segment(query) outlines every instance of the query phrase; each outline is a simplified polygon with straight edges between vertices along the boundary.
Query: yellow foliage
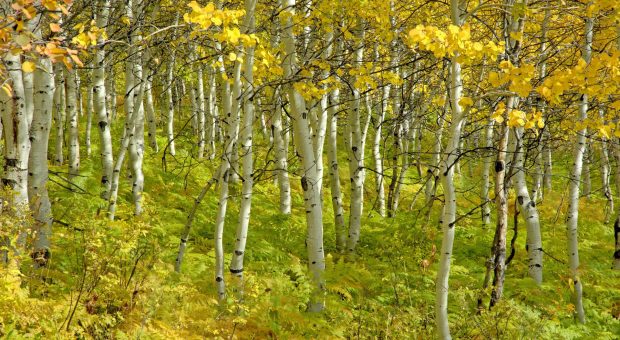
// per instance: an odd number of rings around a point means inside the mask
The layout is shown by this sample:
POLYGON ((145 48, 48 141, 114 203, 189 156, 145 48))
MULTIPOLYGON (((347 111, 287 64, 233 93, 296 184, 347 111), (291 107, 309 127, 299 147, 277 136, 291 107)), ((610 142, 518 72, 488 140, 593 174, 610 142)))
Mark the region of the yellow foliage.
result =
POLYGON ((24 61, 26 62, 22 63, 22 71, 28 73, 32 73, 36 69, 36 65, 31 61, 24 61))

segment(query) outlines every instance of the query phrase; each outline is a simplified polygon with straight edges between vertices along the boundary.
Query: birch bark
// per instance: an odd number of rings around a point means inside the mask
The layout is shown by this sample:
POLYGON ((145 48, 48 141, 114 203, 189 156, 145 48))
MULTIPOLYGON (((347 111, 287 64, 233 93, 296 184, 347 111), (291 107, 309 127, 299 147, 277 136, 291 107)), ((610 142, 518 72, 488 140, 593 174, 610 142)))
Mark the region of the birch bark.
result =
MULTIPOLYGON (((28 162, 28 195, 35 222, 34 229, 36 233, 34 245, 34 252, 37 265, 45 265, 49 258, 50 238, 52 223, 51 203, 47 192, 48 170, 48 148, 50 131, 52 120, 52 113, 54 86, 52 62, 48 59, 39 59, 33 75, 34 92, 33 99, 33 118, 30 130, 30 137, 32 145, 28 162)), ((35 30, 35 36, 41 37, 41 30, 35 30)))
MULTIPOLYGON (((252 147, 254 111, 254 81, 253 77, 254 55, 255 50, 253 46, 247 46, 244 62, 244 72, 245 86, 243 98, 244 116, 243 126, 241 130, 241 156, 243 176, 242 181, 241 203, 239 210, 239 221, 236 232, 236 241, 230 267, 230 272, 238 278, 238 294, 241 299, 243 295, 243 264, 250 219, 252 192, 254 182, 253 179, 253 151, 252 147)), ((246 34, 254 33, 254 11, 257 0, 245 0, 245 13, 247 26, 245 26, 246 34)))
POLYGON ((55 149, 54 164, 58 166, 62 165, 64 162, 64 155, 63 151, 64 145, 64 136, 66 112, 66 97, 64 67, 63 65, 57 64, 55 68, 55 78, 56 84, 54 96, 54 121, 56 129, 55 142, 55 149))
POLYGON ((517 200, 521 208, 521 211, 526 223, 527 229, 527 242, 526 247, 528 254, 529 263, 528 270, 529 274, 537 284, 542 284, 543 256, 542 240, 540 229, 540 221, 537 207, 535 202, 531 200, 527 186, 524 162, 523 133, 523 128, 519 127, 514 130, 515 137, 514 140, 516 153, 515 170, 515 179, 514 183, 517 196, 517 200))
MULTIPOLYGON (((322 276, 325 266, 323 243, 323 231, 320 190, 317 185, 318 181, 316 167, 316 160, 314 153, 313 144, 304 100, 300 93, 292 86, 287 86, 289 100, 291 104, 291 114, 294 125, 295 144, 301 158, 303 170, 301 181, 304 197, 308 230, 306 240, 309 264, 312 280, 315 286, 315 291, 309 303, 308 310, 312 312, 322 311, 325 305, 321 296, 324 289, 324 284, 322 276)), ((295 0, 281 0, 282 9, 285 14, 280 16, 282 28, 282 38, 286 54, 283 64, 285 78, 291 78, 297 69, 297 60, 292 18, 295 11, 295 0)))
POLYGON ((4 111, 2 117, 4 132, 4 155, 5 153, 4 171, 2 179, 2 184, 11 188, 15 192, 13 202, 18 210, 24 213, 28 203, 27 186, 27 172, 30 147, 28 129, 29 127, 27 113, 25 107, 25 93, 23 81, 20 56, 7 53, 4 59, 5 66, 13 89, 11 98, 7 98, 5 93, 2 94, 4 103, 4 111))
MULTIPOLYGON (((450 99, 452 111, 449 140, 441 164, 441 180, 445 198, 445 203, 442 218, 442 231, 443 235, 439 265, 437 274, 436 291, 437 298, 436 303, 436 321, 439 334, 441 339, 451 339, 448 320, 448 285, 456 219, 456 193, 454 185, 454 166, 459 156, 458 151, 463 120, 463 114, 459 102, 462 96, 463 87, 461 77, 461 64, 457 61, 458 52, 451 58, 450 71, 450 99)), ((452 23, 457 26, 461 26, 461 4, 459 0, 451 0, 450 5, 452 23)))
MULTIPOLYGON (((349 229, 347 244, 347 253, 350 257, 354 256, 356 247, 360 237, 361 225, 361 218, 363 211, 363 189, 365 176, 364 161, 364 150, 361 123, 361 91, 357 87, 353 89, 353 105, 352 112, 349 113, 349 131, 351 140, 349 154, 349 164, 351 188, 350 206, 349 229)), ((354 56, 355 60, 355 64, 359 67, 363 61, 365 29, 363 28, 364 23, 360 21, 358 29, 357 44, 354 56)))
POLYGON ((65 70, 65 76, 67 97, 67 116, 69 123, 69 155, 68 159, 69 177, 70 179, 77 175, 78 175, 80 166, 80 147, 79 143, 78 116, 78 102, 77 93, 78 89, 77 84, 76 74, 75 70, 65 70))
MULTIPOLYGON (((105 40, 100 36, 97 41, 98 48, 95 54, 95 61, 93 73, 93 97, 94 109, 97 116, 100 141, 100 152, 103 172, 102 173, 101 182, 104 188, 102 195, 103 198, 108 199, 111 187, 111 183, 113 172, 113 159, 111 134, 105 101, 106 97, 105 78, 105 67, 104 63, 105 59, 105 40)), ((98 27, 105 27, 108 20, 110 4, 110 0, 102 0, 98 1, 99 7, 96 22, 98 27)))
MULTIPOLYGON (((92 150, 91 145, 91 133, 92 121, 94 112, 93 103, 93 90, 87 90, 86 101, 86 118, 87 116, 85 131, 85 138, 84 136, 85 144, 85 149, 87 158, 89 158, 92 150)), ((87 86, 88 89, 92 88, 92 86, 87 86)), ((88 85, 91 85, 91 79, 88 85)))
MULTIPOLYGON (((570 174, 567 218, 566 222, 568 245, 568 252, 570 271, 574 288, 573 298, 575 305, 575 313, 580 323, 585 323, 585 316, 582 299, 582 283, 579 274, 578 231, 579 189, 583 165, 583 161, 587 140, 587 129, 584 128, 576 132, 576 141, 574 149, 574 162, 570 174)), ((589 63, 591 59, 593 31, 594 27, 594 20, 587 17, 585 27, 585 40, 582 57, 585 62, 589 63)), ((588 94, 582 94, 581 101, 579 105, 579 121, 582 122, 587 118, 588 104, 588 94)))

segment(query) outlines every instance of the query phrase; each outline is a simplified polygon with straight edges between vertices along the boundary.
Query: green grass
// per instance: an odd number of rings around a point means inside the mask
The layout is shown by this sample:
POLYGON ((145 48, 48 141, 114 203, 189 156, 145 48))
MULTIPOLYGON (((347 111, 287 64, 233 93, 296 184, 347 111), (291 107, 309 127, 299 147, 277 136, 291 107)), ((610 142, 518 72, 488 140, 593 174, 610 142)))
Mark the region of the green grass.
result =
MULTIPOLYGON (((335 235, 327 179, 325 183, 324 220, 326 260, 326 312, 317 315, 304 312, 312 289, 306 269, 305 223, 298 177, 291 176, 294 210, 290 217, 278 213, 278 189, 272 180, 257 183, 254 192, 249 236, 245 260, 245 298, 242 304, 236 301, 234 280, 227 276, 229 299, 223 306, 217 304, 214 283, 213 227, 217 206, 217 191, 210 191, 197 212, 181 274, 172 271, 180 235, 195 196, 211 175, 218 162, 206 161, 189 170, 188 143, 178 143, 176 160, 168 157, 168 173, 161 168, 161 152, 155 155, 147 149, 144 166, 145 177, 144 216, 132 217, 131 186, 125 171, 122 176, 117 222, 106 221, 106 204, 99 197, 98 134, 93 130, 93 150, 90 159, 83 158, 80 177, 74 182, 88 193, 72 193, 54 183, 49 183, 55 218, 71 226, 54 225, 53 261, 43 273, 27 269, 18 297, 0 293, 0 302, 13 310, 9 313, 0 311, 0 331, 20 336, 106 338, 226 338, 420 338, 434 338, 434 282, 438 259, 425 271, 419 261, 429 257, 433 245, 440 249, 441 233, 437 224, 439 206, 436 202, 428 224, 422 211, 423 199, 418 198, 412 210, 407 209, 420 185, 405 185, 400 210, 393 219, 382 218, 368 208, 374 200, 374 190, 367 190, 359 253, 355 262, 346 262, 335 252, 335 235), (75 308, 69 329, 65 321, 75 308), (50 278, 42 283, 41 276, 50 278)), ((620 273, 610 270, 613 247, 612 227, 602 224, 604 199, 597 195, 581 201, 579 239, 587 325, 577 325, 571 313, 564 221, 567 164, 555 163, 554 191, 546 192, 544 201, 539 205, 544 248, 554 259, 545 255, 543 286, 537 287, 527 275, 524 222, 520 219, 515 258, 508 267, 503 301, 492 310, 476 314, 487 259, 494 232, 493 225, 482 227, 478 212, 462 220, 457 227, 450 283, 449 311, 454 338, 618 339, 620 322, 611 315, 620 309, 620 273)), ((469 176, 468 164, 463 164, 463 177, 457 178, 460 188, 475 188, 459 195, 459 214, 464 214, 478 204, 478 176, 469 176)), ((240 184, 233 186, 227 215, 224 245, 228 265, 237 222, 240 184)), ((367 172, 367 189, 373 186, 373 173, 367 172)), ((414 167, 408 173, 412 181, 418 177, 414 167)), ((348 188, 343 180, 346 205, 348 188)), ((258 155, 257 167, 265 163, 258 155)), ((512 215, 508 238, 512 237, 512 215)), ((53 166, 52 171, 66 171, 53 166)), ((160 138, 160 149, 166 143, 160 138)), ((62 179, 50 176, 56 183, 62 179)), ((347 178, 343 165, 342 178, 347 178)))

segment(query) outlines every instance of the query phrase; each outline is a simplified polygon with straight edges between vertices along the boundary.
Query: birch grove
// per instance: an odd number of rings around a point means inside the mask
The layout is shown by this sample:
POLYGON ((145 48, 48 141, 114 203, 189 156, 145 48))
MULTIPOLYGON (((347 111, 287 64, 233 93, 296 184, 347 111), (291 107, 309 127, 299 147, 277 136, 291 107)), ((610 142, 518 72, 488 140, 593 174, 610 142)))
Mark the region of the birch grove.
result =
POLYGON ((619 8, 614 0, 565 2, 515 0, 463 1, 280 1, 0 0, 0 182, 0 333, 48 337, 53 328, 61 337, 190 337, 373 338, 580 337, 613 338, 620 314, 615 276, 620 266, 620 71, 619 8))

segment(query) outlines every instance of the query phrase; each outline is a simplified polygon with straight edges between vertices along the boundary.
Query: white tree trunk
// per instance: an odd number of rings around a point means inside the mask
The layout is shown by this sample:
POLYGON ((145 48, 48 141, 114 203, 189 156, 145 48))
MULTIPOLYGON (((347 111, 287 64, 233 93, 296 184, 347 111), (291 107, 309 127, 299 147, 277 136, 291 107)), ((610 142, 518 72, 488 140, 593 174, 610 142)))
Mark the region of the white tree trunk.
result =
POLYGON ((173 74, 175 59, 175 54, 174 49, 172 53, 171 59, 168 65, 166 83, 167 116, 166 127, 166 134, 168 142, 168 151, 172 156, 176 156, 176 150, 174 136, 174 111, 173 86, 174 83, 173 78, 173 74))
POLYGON ((386 216, 386 205, 384 183, 384 178, 383 157, 381 153, 382 131, 382 129, 389 102, 390 91, 391 87, 389 83, 384 86, 382 93, 380 106, 374 122, 374 131, 375 133, 373 143, 372 151, 375 169, 375 187, 377 191, 377 202, 379 215, 383 217, 386 216))
POLYGON ((282 111, 281 88, 277 87, 274 94, 274 102, 275 104, 273 118, 273 136, 275 148, 277 178, 279 190, 279 200, 280 212, 283 214, 291 214, 291 191, 288 173, 288 162, 287 158, 288 154, 288 149, 284 139, 282 123, 282 111))
MULTIPOLYGON (((144 175, 142 169, 144 152, 145 148, 144 143, 144 126, 145 120, 143 98, 139 98, 135 101, 137 106, 134 109, 135 121, 134 132, 130 139, 129 149, 131 173, 132 173, 132 193, 134 204, 134 215, 139 216, 142 212, 142 194, 144 186, 144 175)), ((147 85, 143 83, 139 86, 143 89, 147 85)), ((138 97, 143 97, 140 93, 138 97)))
POLYGON ((28 162, 30 149, 29 135, 28 131, 29 127, 27 113, 25 107, 25 94, 22 73, 20 56, 7 53, 4 59, 5 66, 12 84, 12 98, 7 98, 5 93, 2 93, 4 105, 4 111, 2 117, 4 132, 4 150, 5 154, 4 171, 2 178, 2 185, 10 187, 14 192, 14 197, 13 202, 19 214, 25 213, 28 204, 27 183, 28 162))
POLYGON ((430 220, 431 210, 435 200, 436 200, 436 194, 438 183, 440 180, 439 173, 440 175, 440 168, 442 145, 442 140, 445 127, 445 115, 449 108, 449 103, 446 96, 444 96, 444 102, 445 100, 444 108, 437 117, 437 129, 435 135, 431 163, 427 171, 427 179, 425 187, 425 195, 426 201, 425 205, 427 208, 427 222, 430 220))
MULTIPOLYGON (((152 92, 153 85, 152 80, 152 74, 149 75, 146 81, 145 98, 144 104, 145 106, 146 117, 148 124, 148 135, 149 145, 155 154, 160 150, 157 141, 157 119, 155 113, 153 97, 152 92)), ((149 72, 153 72, 150 69, 149 72)))
POLYGON ((490 119, 486 126, 485 133, 485 148, 483 168, 482 181, 481 199, 483 203, 481 208, 482 214, 482 222, 485 226, 491 223, 491 219, 490 217, 491 213, 490 198, 489 194, 490 184, 490 169, 492 162, 492 156, 494 123, 494 119, 490 119))
MULTIPOLYGON (((587 140, 587 129, 585 128, 577 132, 574 153, 574 161, 569 178, 570 178, 569 189, 569 204, 566 223, 567 231, 569 264, 572 279, 574 286, 574 291, 573 295, 575 306, 575 312, 579 322, 585 323, 585 316, 582 299, 582 283, 579 274, 578 233, 579 189, 583 165, 583 161, 587 140)), ((583 58, 586 63, 590 63, 592 46, 593 29, 594 25, 592 18, 586 18, 585 33, 586 38, 583 50, 583 58)), ((587 94, 582 94, 581 101, 579 105, 579 121, 583 121, 587 118, 588 104, 588 98, 587 94)))
MULTIPOLYGON (((34 87, 33 80, 34 74, 29 72, 25 72, 22 74, 23 78, 24 89, 25 107, 26 117, 29 128, 33 119, 33 95, 34 87)), ((29 28, 32 29, 32 24, 33 19, 29 23, 29 28)))
POLYGON ((78 106, 79 104, 77 94, 78 89, 77 84, 76 74, 75 70, 65 70, 65 76, 67 95, 67 116, 69 123, 69 152, 68 163, 70 179, 71 178, 78 175, 80 166, 80 147, 79 143, 78 116, 78 106))
POLYGON ((517 200, 521 208, 521 213, 526 222, 527 230, 527 241, 526 248, 528 253, 529 265, 529 274, 537 284, 542 284, 543 264, 543 252, 540 228, 540 221, 538 212, 535 201, 531 200, 527 186, 524 159, 523 135, 524 133, 522 126, 514 129, 514 140, 516 156, 515 157, 514 173, 515 179, 514 183, 517 196, 517 200))
MULTIPOLYGON (((113 172, 113 160, 111 132, 107 114, 105 101, 106 97, 105 78, 105 67, 104 63, 105 59, 105 50, 103 44, 106 42, 100 37, 97 42, 99 46, 95 54, 95 61, 93 73, 93 97, 94 109, 97 116, 100 141, 100 152, 103 170, 101 180, 104 189, 102 196, 107 200, 111 187, 111 183, 113 172)), ((110 5, 110 0, 101 0, 98 2, 99 6, 96 22, 98 27, 103 27, 107 24, 110 5)))
POLYGON ((62 165, 64 162, 64 156, 63 152, 64 144, 64 136, 66 112, 66 97, 65 86, 64 65, 56 64, 55 71, 56 75, 55 77, 56 85, 54 97, 54 122, 56 126, 55 149, 54 164, 58 166, 62 165))
POLYGON ((552 188, 552 153, 551 136, 548 128, 543 129, 543 138, 544 142, 543 147, 543 161, 544 165, 543 184, 543 188, 550 191, 552 188))
MULTIPOLYGON (((91 90, 92 86, 87 86, 86 107, 86 118, 87 116, 85 131, 85 148, 87 158, 89 158, 92 150, 91 145, 91 135, 92 121, 94 112, 93 101, 93 91, 91 90)), ((87 84, 91 85, 92 83, 87 84)))
POLYGON ((583 183, 582 196, 587 198, 589 201, 591 193, 591 165, 590 167, 591 161, 591 144, 589 138, 586 138, 586 143, 584 151, 583 168, 583 183))
MULTIPOLYGON (((134 42, 135 38, 138 45, 141 39, 140 33, 135 29, 129 38, 130 46, 129 51, 130 57, 126 62, 126 84, 125 107, 126 113, 125 126, 121 140, 121 144, 114 168, 109 198, 108 213, 109 220, 114 220, 117 206, 117 202, 120 174, 125 157, 128 150, 130 155, 130 168, 132 172, 132 191, 135 208, 134 214, 138 215, 142 212, 141 201, 141 196, 143 187, 144 179, 142 172, 142 159, 144 148, 144 114, 143 99, 146 85, 142 78, 142 62, 141 53, 137 51, 134 42)), ((129 0, 126 4, 126 11, 127 15, 130 19, 132 25, 134 25, 133 16, 133 8, 136 4, 129 0)))
MULTIPOLYGON (((545 153, 549 146, 547 145, 549 132, 548 131, 549 127, 545 126, 537 147, 537 153, 535 161, 536 165, 535 183, 532 192, 532 199, 535 203, 543 199, 544 193, 543 187, 546 174, 545 153)), ((548 6, 545 11, 545 15, 541 27, 540 50, 539 71, 541 80, 545 79, 547 75, 547 40, 548 26, 551 15, 550 7, 548 6)), ((546 119, 546 105, 545 101, 540 101, 540 111, 546 119)), ((550 158, 549 159, 549 166, 551 165, 550 158)), ((549 179, 549 186, 550 184, 550 177, 549 179)))
MULTIPOLYGON (((234 79, 232 91, 232 96, 229 83, 226 79, 222 79, 222 96, 224 112, 229 129, 225 138, 224 149, 219 172, 220 176, 220 191, 218 208, 215 225, 215 278, 219 301, 223 302, 226 296, 226 289, 224 277, 224 258, 223 237, 228 200, 229 184, 232 179, 232 172, 236 170, 232 166, 233 153, 236 148, 239 131, 239 97, 241 94, 241 63, 236 60, 234 68, 234 79)), ((222 62, 221 68, 222 76, 226 73, 222 62)), ((242 52, 239 48, 236 52, 241 56, 242 52)), ((248 19, 246 15, 244 22, 248 19)))
MULTIPOLYGON (((294 121, 294 131, 296 148, 301 158, 303 175, 301 181, 304 197, 307 223, 308 229, 306 242, 307 246, 309 266, 313 283, 315 287, 315 291, 310 301, 308 310, 312 312, 320 311, 325 307, 321 296, 324 286, 322 275, 325 268, 325 264, 323 244, 323 229, 320 191, 316 168, 317 161, 314 155, 314 149, 304 100, 300 93, 292 86, 287 86, 289 100, 291 104, 291 115, 294 121)), ((285 78, 291 78, 297 70, 297 61, 292 18, 294 14, 295 0, 281 0, 283 11, 287 13, 286 17, 280 16, 282 23, 282 38, 286 53, 283 63, 285 78)))
POLYGON ((218 130, 217 125, 219 120, 217 107, 216 82, 216 71, 214 68, 210 68, 208 86, 208 108, 207 112, 208 112, 207 134, 206 141, 207 145, 208 159, 215 159, 216 155, 216 138, 218 130))
MULTIPOLYGON (((111 180, 111 187, 108 206, 108 216, 110 220, 114 220, 117 206, 118 188, 119 188, 120 174, 123 164, 130 142, 133 138, 137 120, 139 117, 139 110, 134 110, 127 113, 123 135, 121 139, 120 147, 113 171, 113 176, 111 180)), ((139 84, 138 92, 142 91, 143 86, 139 84)), ((139 102, 134 104, 142 106, 139 102)), ((134 187, 136 182, 134 177, 134 187)), ((138 96, 143 97, 140 93, 138 96)), ((132 171, 133 169, 133 161, 132 163, 132 171)))
MULTIPOLYGON (((236 240, 230 266, 230 272, 238 278, 238 293, 241 298, 243 295, 243 271, 244 267, 243 263, 250 218, 253 183, 253 153, 252 146, 254 111, 254 87, 253 83, 254 47, 249 46, 246 51, 244 63, 244 79, 246 83, 243 97, 244 119, 240 137, 241 145, 241 158, 243 169, 241 200, 239 211, 239 221, 236 232, 236 240)), ((246 34, 254 33, 254 11, 257 0, 245 0, 245 13, 247 19, 246 34)))
MULTIPOLYGON (((234 139, 237 141, 239 137, 240 115, 239 117, 240 105, 240 101, 242 89, 241 80, 241 74, 242 64, 237 61, 233 69, 233 85, 231 101, 231 109, 233 113, 233 117, 236 121, 234 125, 236 127, 234 139)), ((235 146, 231 151, 227 159, 230 164, 230 172, 229 176, 230 183, 238 183, 239 179, 239 155, 238 150, 235 146)), ((244 51, 240 50, 237 52, 241 55, 244 51)))
POLYGON ((330 102, 328 113, 328 129, 327 133, 328 147, 328 165, 330 182, 330 186, 336 235, 336 248, 339 253, 343 252, 346 246, 347 232, 344 217, 343 201, 342 197, 337 154, 337 127, 338 115, 340 96, 340 92, 339 88, 335 88, 331 93, 330 102))
MULTIPOLYGON (((52 114, 54 85, 52 61, 42 58, 37 61, 37 68, 34 73, 33 119, 30 131, 30 137, 32 146, 28 163, 28 195, 35 222, 34 229, 36 233, 34 248, 35 259, 38 265, 45 265, 49 255, 51 228, 53 219, 52 218, 51 203, 47 192, 48 170, 48 148, 50 131, 52 120, 52 114)), ((40 37, 40 31, 35 31, 36 36, 40 37)))
POLYGON ((197 107, 197 115, 198 139, 197 143, 198 147, 198 159, 204 158, 205 148, 205 135, 206 137, 205 128, 205 100, 203 78, 203 69, 202 65, 196 65, 196 74, 197 80, 195 86, 195 99, 197 107))
MULTIPOLYGON (((602 137, 601 140, 601 174, 602 190, 604 195, 608 202, 605 211, 604 223, 606 224, 610 222, 610 217, 615 210, 613 196, 610 183, 610 168, 609 149, 608 147, 609 141, 606 137, 602 137)), ((604 110, 600 107, 599 112, 600 117, 604 120, 605 118, 604 110)))
POLYGON ((406 174, 410 166, 409 156, 412 150, 415 150, 418 129, 416 125, 418 124, 415 116, 408 117, 411 113, 405 113, 405 121, 403 125, 404 129, 405 139, 403 143, 403 151, 401 155, 401 168, 397 180, 396 186, 394 190, 392 206, 394 213, 398 210, 400 199, 400 194, 405 181, 406 174))
MULTIPOLYGON (((361 122, 361 89, 353 88, 353 105, 352 110, 349 114, 349 120, 348 124, 351 141, 348 152, 351 188, 350 205, 349 230, 347 242, 347 255, 353 256, 360 237, 361 227, 361 218, 363 211, 363 194, 365 174, 364 163, 364 149, 361 122)), ((363 46, 365 34, 363 23, 358 23, 359 37, 359 44, 355 49, 355 64, 359 67, 363 60, 363 46)), ((367 112, 371 115, 373 113, 367 112)))
MULTIPOLYGON (((457 62, 458 54, 455 54, 452 58, 450 66, 450 99, 452 112, 449 141, 441 164, 441 181, 444 192, 445 202, 442 218, 442 231, 443 235, 439 265, 437 274, 436 291, 437 298, 435 311, 437 327, 440 338, 445 339, 451 339, 448 320, 448 285, 456 219, 456 193, 454 185, 454 166, 459 156, 458 151, 463 120, 462 110, 459 102, 462 96, 461 64, 457 62)), ((452 24, 461 26, 459 0, 451 0, 451 10, 452 24)))
MULTIPOLYGON (((135 55, 128 59, 127 64, 127 69, 132 75, 132 82, 139 88, 130 92, 133 96, 126 97, 133 103, 130 109, 134 124, 133 133, 130 137, 128 149, 129 149, 130 166, 132 175, 132 193, 134 204, 134 215, 139 216, 142 212, 142 194, 144 186, 144 175, 142 169, 145 146, 144 139, 145 115, 145 93, 150 85, 147 79, 144 78, 143 66, 144 62, 149 60, 148 54, 148 49, 142 53, 132 46, 130 49, 131 53, 135 51, 135 55)), ((145 4, 129 0, 127 5, 128 17, 133 21, 133 13, 141 13, 145 4)), ((136 28, 130 37, 130 41, 133 45, 135 39, 136 46, 140 46, 142 39, 140 28, 136 28)), ((138 20, 134 24, 142 24, 138 20)))
MULTIPOLYGON (((510 131, 506 124, 502 124, 500 128, 500 138, 498 144, 497 158, 495 164, 495 200, 497 216, 496 227, 491 254, 489 261, 490 268, 493 272, 493 287, 491 292, 490 307, 493 307, 501 298, 503 294, 503 290, 506 266, 506 238, 508 221, 507 190, 506 175, 509 132, 510 131)), ((507 114, 516 107, 516 97, 510 97, 507 101, 507 114)), ((489 277, 485 277, 485 287, 487 283, 489 277)))

